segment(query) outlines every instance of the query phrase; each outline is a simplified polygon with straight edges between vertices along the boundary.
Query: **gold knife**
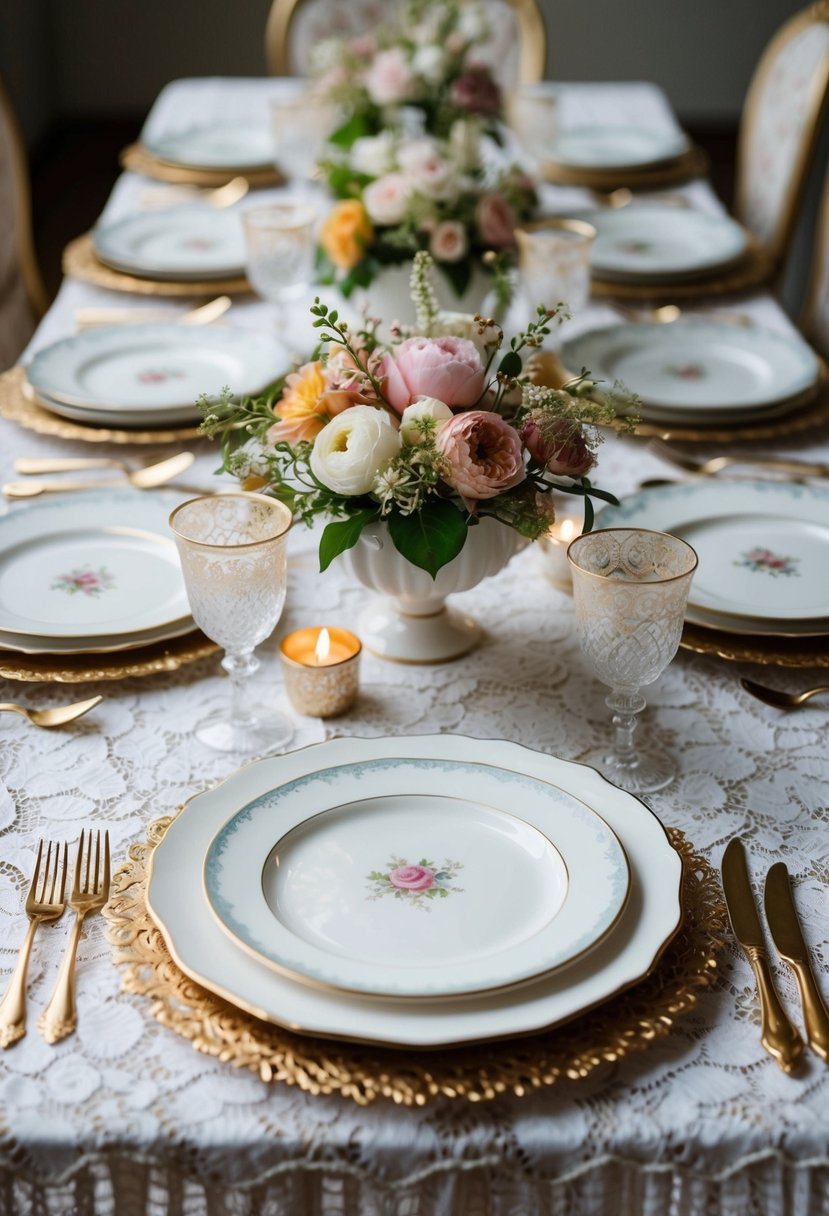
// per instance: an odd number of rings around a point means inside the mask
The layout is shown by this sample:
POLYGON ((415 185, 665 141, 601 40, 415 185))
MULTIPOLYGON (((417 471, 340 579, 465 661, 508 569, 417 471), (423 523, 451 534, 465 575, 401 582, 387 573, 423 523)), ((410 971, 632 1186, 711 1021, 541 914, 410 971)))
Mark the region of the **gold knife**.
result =
POLYGON ((765 944, 748 874, 743 844, 739 838, 733 838, 727 847, 722 862, 722 879, 726 902, 733 931, 753 970, 760 1000, 761 1014, 761 1043, 786 1074, 793 1071, 804 1051, 803 1041, 781 1005, 774 988, 767 957, 765 944))
POLYGON ((803 937, 791 891, 788 871, 784 863, 780 862, 771 867, 766 877, 764 900, 766 916, 773 940, 780 955, 794 972, 799 989, 807 1040, 816 1054, 829 1064, 829 1014, 820 994, 810 965, 808 949, 803 937))

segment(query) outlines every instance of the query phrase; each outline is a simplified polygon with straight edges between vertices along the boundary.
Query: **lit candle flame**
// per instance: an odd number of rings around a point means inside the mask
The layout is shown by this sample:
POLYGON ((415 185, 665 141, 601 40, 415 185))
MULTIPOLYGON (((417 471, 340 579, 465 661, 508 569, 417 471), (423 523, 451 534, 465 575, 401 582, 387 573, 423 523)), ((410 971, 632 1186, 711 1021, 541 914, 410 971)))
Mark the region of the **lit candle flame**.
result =
POLYGON ((576 522, 571 519, 566 519, 561 523, 560 534, 561 540, 565 543, 569 543, 573 538, 576 532, 577 528, 576 522))
POLYGON ((318 665, 322 664, 328 659, 331 648, 330 636, 327 628, 323 627, 320 631, 316 644, 314 654, 315 660, 318 665))

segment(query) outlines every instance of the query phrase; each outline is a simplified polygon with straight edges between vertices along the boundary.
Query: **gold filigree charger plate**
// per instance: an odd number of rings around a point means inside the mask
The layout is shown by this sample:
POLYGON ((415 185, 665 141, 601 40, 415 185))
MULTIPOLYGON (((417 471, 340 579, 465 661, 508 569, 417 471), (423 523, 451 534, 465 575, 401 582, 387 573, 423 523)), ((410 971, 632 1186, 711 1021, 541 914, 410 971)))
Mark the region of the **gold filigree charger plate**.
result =
POLYGON ((807 637, 797 638, 754 636, 744 636, 685 622, 679 647, 692 653, 720 658, 726 661, 793 668, 829 668, 829 637, 807 637))
POLYGON ((278 186, 285 180, 275 166, 248 168, 242 171, 223 168, 200 168, 165 162, 152 155, 139 141, 124 148, 120 155, 120 162, 123 168, 163 182, 207 188, 219 188, 236 176, 244 176, 252 188, 278 186))
POLYGON ((609 192, 624 186, 632 190, 656 188, 680 183, 694 178, 706 176, 710 166, 704 150, 694 144, 679 156, 663 163, 648 166, 603 168, 570 165, 549 161, 542 166, 541 174, 544 179, 555 184, 574 186, 609 192))
POLYGON ((195 983, 175 964, 163 935, 147 911, 146 890, 153 854, 174 819, 163 817, 149 826, 146 843, 131 845, 128 859, 114 874, 111 900, 104 911, 116 964, 124 968, 121 985, 126 992, 150 998, 150 1014, 202 1052, 258 1074, 264 1080, 294 1085, 311 1094, 338 1094, 364 1106, 383 1096, 405 1106, 420 1106, 439 1096, 475 1102, 510 1093, 519 1096, 551 1086, 562 1079, 577 1080, 588 1077, 596 1068, 642 1050, 670 1033, 676 1020, 694 1007, 699 992, 717 981, 717 956, 724 942, 727 922, 715 871, 678 829, 668 829, 669 840, 682 858, 683 922, 651 974, 633 987, 557 1030, 489 1045, 417 1053, 311 1038, 262 1021, 195 983))
POLYGON ((69 654, 58 655, 21 653, 0 648, 0 678, 29 682, 86 683, 144 677, 176 671, 184 666, 215 655, 221 649, 198 630, 176 638, 146 646, 109 653, 69 654))
POLYGON ((209 298, 224 294, 229 295, 246 293, 252 291, 246 276, 221 279, 185 281, 160 280, 140 277, 116 270, 104 264, 95 254, 91 233, 85 233, 68 244, 64 250, 62 264, 64 274, 111 290, 146 295, 175 298, 209 298))
POLYGON ((756 288, 767 282, 775 270, 775 262, 771 255, 751 234, 747 234, 749 243, 746 253, 731 265, 709 275, 698 275, 685 281, 663 282, 625 282, 604 280, 594 274, 591 279, 591 291, 594 297, 660 303, 681 301, 685 302, 723 295, 735 294, 756 288))
POLYGON ((173 428, 145 429, 122 429, 90 425, 73 421, 52 413, 36 402, 28 385, 24 368, 17 366, 0 374, 0 416, 36 433, 89 443, 109 443, 121 445, 137 445, 175 443, 199 437, 199 428, 194 426, 173 428))

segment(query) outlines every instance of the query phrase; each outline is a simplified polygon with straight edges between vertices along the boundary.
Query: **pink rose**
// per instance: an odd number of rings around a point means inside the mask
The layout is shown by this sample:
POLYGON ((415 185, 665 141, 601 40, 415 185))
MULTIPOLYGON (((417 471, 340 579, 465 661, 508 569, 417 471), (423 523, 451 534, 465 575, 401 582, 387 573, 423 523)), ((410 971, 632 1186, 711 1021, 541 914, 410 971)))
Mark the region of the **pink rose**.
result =
POLYGON ((414 891, 427 890, 434 885, 435 873, 431 868, 419 865, 404 865, 396 868, 389 873, 388 877, 393 886, 403 890, 410 890, 414 891))
POLYGON ((487 67, 482 65, 469 68, 453 82, 450 95, 452 103, 457 107, 471 113, 482 115, 498 115, 501 101, 499 88, 487 67))
POLYGON ((530 416, 522 427, 521 436, 531 456, 540 463, 546 465, 549 472, 555 475, 578 478, 586 474, 595 463, 595 456, 587 446, 583 432, 578 423, 564 418, 545 423, 544 434, 536 421, 530 416))
POLYGON ((446 262, 450 263, 460 261, 466 254, 468 250, 468 242, 465 229, 461 222, 448 220, 437 225, 431 235, 429 246, 429 251, 436 262, 446 262))
POLYGON ((449 470, 444 476, 447 483, 455 489, 466 499, 475 500, 492 498, 523 481, 526 475, 521 441, 516 430, 495 412, 478 410, 456 415, 443 426, 436 437, 437 450, 448 460, 449 470))
POLYGON ((377 40, 372 34, 364 34, 353 38, 348 43, 348 48, 351 54, 360 58, 367 58, 374 54, 377 50, 377 40))
POLYGON ((82 586, 90 585, 97 583, 97 576, 91 572, 74 575, 73 580, 77 586, 82 586))
POLYGON ((407 339, 398 347, 394 355, 386 354, 379 370, 385 379, 384 397, 400 414, 413 401, 422 396, 437 398, 451 407, 465 407, 475 404, 482 395, 485 385, 485 370, 479 353, 473 342, 464 338, 445 336, 436 338, 416 337, 407 339))
POLYGON ((484 243, 494 248, 509 248, 515 245, 514 230, 517 224, 517 217, 512 207, 501 194, 493 192, 483 193, 476 206, 475 213, 475 221, 484 243))
POLYGON ((364 76, 364 83, 372 101, 379 106, 392 105, 411 99, 414 77, 403 50, 397 46, 380 52, 374 58, 364 76))
POLYGON ((380 177, 365 187, 363 194, 363 203, 372 223, 381 226, 388 226, 400 224, 406 215, 411 186, 408 179, 402 174, 394 172, 380 177))

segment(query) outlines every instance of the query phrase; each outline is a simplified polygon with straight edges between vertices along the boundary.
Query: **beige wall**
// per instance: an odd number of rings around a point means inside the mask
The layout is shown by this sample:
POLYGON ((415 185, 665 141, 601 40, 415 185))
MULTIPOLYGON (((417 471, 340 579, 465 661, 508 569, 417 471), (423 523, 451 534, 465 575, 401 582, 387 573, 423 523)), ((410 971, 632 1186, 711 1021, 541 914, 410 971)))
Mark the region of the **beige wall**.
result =
MULTIPOLYGON (((6 76, 30 139, 40 133, 50 115, 128 114, 146 111, 165 81, 180 76, 218 74, 259 75, 263 70, 262 38, 269 0, 0 0, 0 72, 6 76)), ((558 79, 650 79, 662 84, 684 121, 733 122, 737 117, 752 69, 773 31, 801 6, 788 0, 600 0, 541 0, 549 33, 548 75, 558 79)))

